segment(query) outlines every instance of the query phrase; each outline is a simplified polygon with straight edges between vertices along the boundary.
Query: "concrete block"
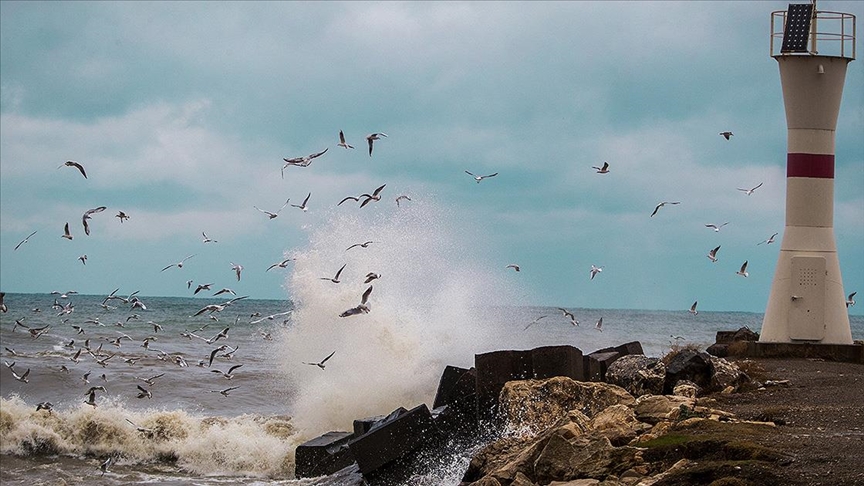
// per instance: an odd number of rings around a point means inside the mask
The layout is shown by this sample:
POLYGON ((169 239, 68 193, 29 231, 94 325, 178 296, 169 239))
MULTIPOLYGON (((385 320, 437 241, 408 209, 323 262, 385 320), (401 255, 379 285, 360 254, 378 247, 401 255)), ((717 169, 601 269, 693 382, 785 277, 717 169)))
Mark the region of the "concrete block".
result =
POLYGON ((605 381, 605 375, 609 365, 622 355, 616 351, 602 352, 597 351, 584 357, 583 362, 587 370, 586 375, 586 381, 596 381, 601 382, 605 381))
POLYGON ((300 478, 322 476, 334 473, 353 464, 354 459, 349 448, 348 443, 354 435, 349 432, 332 431, 306 442, 297 447, 295 453, 295 477, 300 478))
POLYGON ((534 377, 531 351, 524 351, 504 350, 475 355, 476 382, 476 408, 478 421, 495 422, 497 414, 498 396, 504 384, 508 381, 530 379, 534 377))
POLYGON ((536 348, 531 350, 532 355, 533 377, 536 379, 542 379, 560 376, 568 377, 578 381, 585 381, 585 377, 582 351, 572 346, 566 345, 560 346, 549 346, 536 348))
POLYGON ((350 441, 349 446, 351 453, 361 472, 364 476, 377 474, 384 467, 407 458, 415 451, 437 439, 437 432, 430 412, 427 405, 423 404, 405 412, 390 414, 384 421, 377 423, 366 433, 350 441))
POLYGON ((449 404, 452 400, 451 396, 453 395, 456 385, 465 373, 470 371, 466 369, 448 365, 445 368, 440 379, 439 384, 433 404, 433 409, 449 404))

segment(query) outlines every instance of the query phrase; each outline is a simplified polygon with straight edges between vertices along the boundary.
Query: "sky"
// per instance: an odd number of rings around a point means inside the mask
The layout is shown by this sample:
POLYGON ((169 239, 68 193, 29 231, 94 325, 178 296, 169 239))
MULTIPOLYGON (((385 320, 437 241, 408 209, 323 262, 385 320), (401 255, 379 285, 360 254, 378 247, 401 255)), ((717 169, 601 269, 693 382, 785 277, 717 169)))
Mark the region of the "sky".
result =
MULTIPOLYGON (((4 2, 0 2, 0 291, 34 293, 71 290, 99 296, 116 288, 156 296, 189 296, 188 279, 262 299, 287 299, 286 277, 292 268, 265 270, 293 251, 309 249, 310 235, 341 212, 386 219, 395 212, 435 206, 454 236, 456 249, 500 279, 515 280, 532 305, 682 310, 698 299, 701 310, 764 312, 776 264, 784 225, 786 128, 778 67, 769 50, 770 13, 788 7, 786 2, 131 2, 4 2), (384 185, 382 199, 363 208, 338 202, 384 185), (288 167, 281 178, 282 160, 325 150, 309 167, 288 167), (254 208, 276 211, 288 198, 297 205, 310 193, 308 212, 288 206, 273 220, 254 208), (108 209, 91 217, 91 236, 83 234, 81 214, 100 205, 108 209), (370 158, 364 136, 383 131, 370 158), (87 179, 71 167, 58 167, 69 159, 84 165, 87 179), (355 149, 336 147, 340 129, 355 149), (236 282, 231 262, 244 265, 243 280, 236 282), (705 254, 719 244, 719 262, 712 264, 705 254), (750 276, 744 279, 734 273, 746 259, 750 276), (466 172, 497 175, 477 183, 466 172), (594 281, 588 277, 591 264, 604 267, 594 281), (607 175, 591 169, 606 161, 611 165, 607 175), (160 269, 194 254, 181 268, 160 269), (660 201, 680 201, 650 215, 660 201), (60 238, 68 221, 74 240, 60 238), (750 196, 736 190, 764 184, 750 196), (779 232, 775 245, 756 244, 779 232), (719 233, 704 227, 729 221, 719 233), (718 134, 727 129, 735 133, 729 142, 718 134), (396 206, 395 197, 403 194, 412 198, 396 206), (203 243, 202 231, 219 243, 203 243), (118 210, 131 216, 121 223, 118 210)), ((846 293, 864 289, 864 74, 860 59, 849 65, 836 135, 835 234, 846 293)), ((862 2, 824 2, 818 8, 864 16, 862 2)))

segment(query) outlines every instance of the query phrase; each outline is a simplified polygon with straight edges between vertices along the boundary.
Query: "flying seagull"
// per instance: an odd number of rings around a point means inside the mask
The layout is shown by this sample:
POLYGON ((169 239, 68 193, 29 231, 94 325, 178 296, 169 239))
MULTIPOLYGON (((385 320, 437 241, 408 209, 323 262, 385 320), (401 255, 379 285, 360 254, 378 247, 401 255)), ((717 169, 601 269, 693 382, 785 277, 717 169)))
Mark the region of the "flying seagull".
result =
POLYGON ((527 329, 541 320, 546 317, 548 317, 547 315, 543 315, 536 318, 527 325, 523 330, 527 330, 527 329))
POLYGON ((570 321, 573 326, 577 326, 577 328, 579 324, 575 317, 575 315, 571 312, 564 308, 558 307, 557 309, 561 311, 565 317, 567 317, 570 321))
POLYGON ((86 265, 87 256, 88 255, 84 254, 80 256, 79 255, 78 260, 82 261, 82 264, 86 265))
POLYGON ((668 204, 671 205, 676 205, 681 203, 679 202, 671 202, 666 201, 658 203, 651 214, 651 218, 652 217, 657 213, 660 208, 668 204))
MULTIPOLYGON (((98 467, 101 471, 101 473, 100 477, 105 475, 104 474, 109 471, 108 470, 112 462, 112 456, 110 456, 98 467)), ((93 405, 95 406, 95 401, 93 405)), ((91 398, 93 397, 91 394, 91 398)))
POLYGON ((328 280, 332 282, 337 284, 341 282, 340 281, 339 278, 342 271, 345 267, 348 264, 346 263, 338 270, 333 278, 325 277, 321 277, 320 279, 324 280, 328 280))
POLYGON ((597 173, 604 174, 610 172, 609 170, 609 166, 608 162, 604 162, 602 167, 592 166, 593 169, 596 169, 597 173))
POLYGON ((173 264, 171 264, 163 268, 160 272, 163 272, 168 269, 174 266, 177 266, 177 268, 182 268, 185 261, 195 256, 195 254, 193 254, 186 257, 177 263, 173 264))
POLYGON ((311 192, 309 192, 301 205, 296 205, 292 204, 291 207, 296 207, 300 209, 305 212, 308 208, 307 203, 311 195, 311 192))
POLYGON ((323 151, 305 156, 288 159, 289 158, 282 158, 285 162, 282 168, 282 177, 284 180, 284 169, 290 166, 307 167, 311 164, 312 160, 322 155, 330 149, 326 147, 323 151))
POLYGON ((400 207, 400 200, 404 200, 411 201, 411 199, 409 196, 405 195, 401 195, 396 198, 397 207, 400 207))
POLYGON ((139 391, 137 398, 141 399, 144 398, 152 399, 152 395, 151 391, 145 388, 140 385, 136 385, 139 391))
POLYGON ((17 250, 18 248, 29 241, 29 238, 36 234, 38 230, 33 232, 20 242, 14 247, 13 251, 17 250))
POLYGON ((482 175, 478 176, 466 170, 465 169, 465 173, 471 175, 478 184, 484 179, 493 177, 497 175, 499 174, 497 172, 492 174, 486 175, 482 175))
POLYGON ((213 243, 217 243, 218 241, 219 240, 215 240, 208 237, 205 232, 202 231, 203 240, 203 243, 208 243, 212 242, 213 243))
POLYGON ((594 329, 598 330, 598 331, 602 332, 603 318, 602 316, 597 322, 594 329))
POLYGON ((360 205, 361 208, 373 200, 380 201, 381 198, 380 193, 384 188, 387 184, 384 184, 375 189, 372 194, 362 194, 358 197, 367 197, 360 205))
POLYGON ((241 277, 241 273, 243 269, 243 266, 239 264, 236 264, 232 262, 230 262, 232 270, 236 273, 237 281, 240 281, 241 277))
POLYGON ((729 224, 729 222, 728 221, 719 225, 713 224, 705 224, 705 227, 712 229, 716 232, 719 232, 722 227, 729 224))
POLYGON ((68 222, 66 222, 64 228, 64 234, 60 237, 70 240, 74 239, 73 238, 73 236, 70 231, 68 222))
POLYGON ((125 219, 126 220, 130 219, 130 218, 125 212, 121 211, 119 211, 117 215, 114 216, 118 218, 119 218, 121 223, 123 223, 125 219))
POLYGON ((708 252, 707 256, 712 262, 712 263, 717 261, 718 259, 716 255, 720 248, 719 244, 718 246, 708 252))
POLYGON ((748 196, 752 194, 756 189, 760 188, 763 184, 761 181, 757 186, 754 187, 749 189, 743 188, 736 188, 740 191, 744 192, 748 196))
POLYGON ((273 264, 265 271, 268 271, 276 267, 282 268, 286 268, 288 264, 288 263, 294 260, 293 258, 289 258, 273 264))
POLYGON ((748 273, 746 269, 747 269, 748 261, 745 261, 742 265, 740 269, 736 273, 736 274, 744 277, 748 277, 748 273))
POLYGON ((321 361, 316 363, 304 362, 302 364, 317 366, 324 371, 325 367, 325 363, 335 354, 335 351, 333 351, 325 358, 321 361))
POLYGON ((727 140, 731 140, 729 139, 734 135, 733 132, 729 131, 723 131, 718 134, 722 136, 727 140))
POLYGON ((347 317, 355 315, 362 313, 368 313, 370 310, 367 304, 368 298, 371 293, 373 286, 370 285, 362 295, 361 299, 361 303, 357 306, 347 310, 341 313, 338 317, 347 317))
POLYGON ((509 264, 504 268, 513 268, 516 272, 520 272, 520 266, 517 264, 509 264))
POLYGON ((693 314, 693 315, 697 315, 698 313, 697 309, 696 309, 698 301, 694 301, 689 310, 689 312, 693 314))
POLYGON ((381 278, 381 275, 377 273, 372 272, 368 272, 366 276, 363 284, 367 284, 374 280, 381 278))
POLYGON ((84 167, 79 163, 74 161, 68 160, 65 163, 58 167, 58 169, 64 167, 64 166, 73 167, 77 168, 81 174, 85 177, 86 180, 87 176, 84 167))
POLYGON ((219 393, 224 396, 228 397, 230 392, 239 388, 239 386, 233 386, 235 387, 231 387, 221 390, 212 390, 209 392, 215 393, 219 393))
POLYGON ((337 145, 346 149, 353 149, 354 147, 348 144, 347 143, 345 139, 344 134, 342 130, 340 130, 339 135, 339 142, 337 145))
POLYGON ((90 232, 88 221, 92 217, 89 215, 101 212, 108 208, 105 206, 101 206, 96 208, 90 209, 85 212, 82 217, 82 223, 84 227, 85 231, 85 235, 89 236, 90 232))
POLYGON ((242 364, 238 364, 229 368, 228 372, 222 372, 224 371, 214 369, 209 371, 216 373, 220 373, 224 378, 229 379, 229 380, 233 378, 233 372, 238 368, 243 366, 242 364))
POLYGON ((775 239, 775 237, 780 233, 774 233, 774 234, 769 237, 769 238, 759 243, 757 243, 757 246, 763 244, 769 244, 774 243, 775 239))
POLYGON ((276 218, 281 210, 289 204, 290 198, 282 205, 282 207, 274 213, 272 212, 263 210, 254 205, 253 204, 253 208, 265 214, 270 218, 268 219, 272 219, 276 218))
POLYGON ((369 244, 373 243, 373 241, 366 241, 366 242, 354 244, 348 247, 345 251, 347 251, 355 247, 369 248, 368 247, 369 244))
POLYGON ((849 294, 847 298, 845 303, 847 308, 851 306, 854 306, 856 302, 855 302, 854 298, 857 293, 857 291, 849 294))
POLYGON ((372 155, 373 148, 373 144, 374 140, 380 140, 381 137, 387 137, 387 134, 383 133, 373 133, 366 136, 366 139, 368 143, 369 153, 370 158, 372 155))
POLYGON ((9 366, 10 371, 11 371, 14 378, 18 381, 23 383, 27 383, 29 382, 28 378, 27 378, 30 372, 30 371, 29 367, 23 374, 19 376, 12 367, 13 366, 9 366))
POLYGON ((593 280, 593 279, 598 273, 602 272, 603 267, 596 267, 596 266, 592 264, 590 271, 589 269, 590 275, 590 279, 593 280))

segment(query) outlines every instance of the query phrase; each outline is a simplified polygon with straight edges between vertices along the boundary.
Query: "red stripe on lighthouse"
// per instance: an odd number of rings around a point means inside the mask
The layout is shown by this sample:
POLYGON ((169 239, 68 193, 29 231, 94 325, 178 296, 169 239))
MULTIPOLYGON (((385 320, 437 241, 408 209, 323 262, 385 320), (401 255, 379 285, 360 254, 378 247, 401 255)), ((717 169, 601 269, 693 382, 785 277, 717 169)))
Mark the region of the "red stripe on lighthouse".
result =
POLYGON ((834 168, 835 156, 832 154, 787 153, 787 177, 829 178, 834 179, 834 168))

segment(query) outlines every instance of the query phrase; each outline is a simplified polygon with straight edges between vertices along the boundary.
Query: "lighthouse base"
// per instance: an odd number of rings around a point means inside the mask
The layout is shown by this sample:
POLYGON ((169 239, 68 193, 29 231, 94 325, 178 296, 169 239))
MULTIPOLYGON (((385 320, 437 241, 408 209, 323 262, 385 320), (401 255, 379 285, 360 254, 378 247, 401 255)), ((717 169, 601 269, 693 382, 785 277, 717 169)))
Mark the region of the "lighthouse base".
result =
POLYGON ((791 343, 749 342, 746 351, 746 357, 755 358, 796 358, 819 359, 830 361, 857 363, 864 364, 864 343, 858 342, 849 345, 831 344, 791 343))

